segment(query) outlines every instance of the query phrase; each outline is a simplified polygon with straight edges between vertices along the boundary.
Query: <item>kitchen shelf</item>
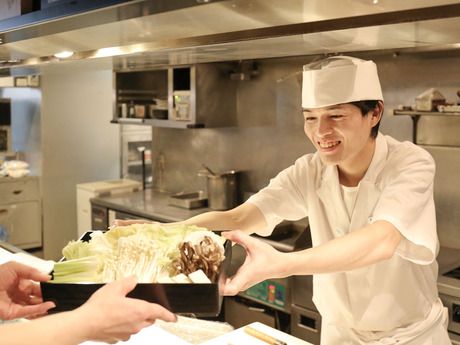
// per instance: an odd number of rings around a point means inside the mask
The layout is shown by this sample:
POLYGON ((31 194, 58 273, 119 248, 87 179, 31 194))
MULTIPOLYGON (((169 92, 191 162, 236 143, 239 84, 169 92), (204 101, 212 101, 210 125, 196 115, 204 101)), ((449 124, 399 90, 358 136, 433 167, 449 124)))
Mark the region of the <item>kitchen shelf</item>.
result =
POLYGON ((157 127, 176 128, 231 127, 237 125, 236 106, 236 82, 229 77, 229 72, 234 65, 227 63, 220 63, 216 64, 201 64, 160 67, 156 69, 130 71, 132 70, 114 70, 115 99, 114 110, 112 123, 144 125, 157 127))
POLYGON ((151 103, 153 104, 154 102, 153 97, 149 96, 137 95, 136 96, 130 95, 121 95, 117 97, 119 103, 120 102, 130 102, 139 101, 151 103))
POLYGON ((394 115, 399 115, 418 116, 460 116, 460 112, 442 112, 422 111, 418 111, 410 110, 412 111, 400 110, 394 110, 394 115))
POLYGON ((142 95, 151 95, 152 97, 156 95, 158 93, 153 91, 147 90, 128 89, 120 89, 117 91, 119 95, 133 94, 142 95))
MULTIPOLYGON (((140 166, 142 165, 142 161, 141 160, 137 160, 135 161, 130 161, 127 163, 129 167, 134 166, 140 166)), ((151 164, 153 162, 150 160, 146 160, 145 162, 146 166, 147 164, 151 164)))
POLYGON ((405 110, 399 110, 395 109, 393 112, 393 115, 398 116, 409 116, 412 118, 413 130, 412 132, 413 136, 413 142, 417 144, 417 128, 418 122, 421 116, 447 117, 453 117, 460 116, 460 112, 439 112, 427 111, 405 110))
POLYGON ((155 119, 128 118, 120 118, 111 120, 111 123, 126 124, 131 124, 144 125, 161 127, 172 128, 183 128, 181 129, 190 128, 205 128, 204 124, 186 122, 186 121, 167 120, 155 119))
POLYGON ((119 103, 122 102, 130 102, 139 101, 151 103, 153 104, 155 102, 154 98, 157 96, 158 92, 147 90, 131 90, 121 89, 117 91, 117 100, 119 103))

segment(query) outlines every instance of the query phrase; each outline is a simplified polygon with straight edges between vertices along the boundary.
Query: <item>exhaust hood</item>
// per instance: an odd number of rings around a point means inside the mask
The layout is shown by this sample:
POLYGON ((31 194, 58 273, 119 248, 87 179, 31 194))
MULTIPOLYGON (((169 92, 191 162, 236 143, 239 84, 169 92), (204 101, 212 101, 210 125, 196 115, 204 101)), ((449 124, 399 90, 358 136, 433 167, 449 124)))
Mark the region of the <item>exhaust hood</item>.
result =
POLYGON ((118 69, 133 68, 145 68, 161 65, 183 64, 277 57, 385 50, 439 50, 460 48, 460 2, 444 0, 230 0, 223 1, 201 0, 136 0, 132 1, 110 0, 94 0, 92 9, 82 6, 91 2, 81 0, 72 2, 80 11, 68 12, 70 5, 46 9, 0 22, 0 73, 10 72, 18 67, 37 66, 45 64, 113 56, 114 67, 118 69), (70 57, 60 58, 53 55, 65 51, 74 52, 70 57))

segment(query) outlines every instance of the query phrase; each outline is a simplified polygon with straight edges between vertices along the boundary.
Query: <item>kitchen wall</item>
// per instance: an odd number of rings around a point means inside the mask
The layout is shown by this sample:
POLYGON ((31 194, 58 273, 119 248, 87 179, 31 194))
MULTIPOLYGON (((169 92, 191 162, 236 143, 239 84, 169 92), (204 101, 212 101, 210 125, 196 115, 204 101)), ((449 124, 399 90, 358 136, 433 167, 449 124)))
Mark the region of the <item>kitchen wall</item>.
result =
MULTIPOLYGON (((254 192, 266 185, 271 177, 294 162, 296 158, 308 152, 312 152, 313 148, 304 135, 300 104, 301 66, 311 60, 310 57, 258 60, 260 75, 252 80, 239 82, 237 94, 237 110, 238 126, 226 128, 192 129, 183 130, 179 129, 153 128, 153 158, 162 153, 165 157, 165 188, 171 192, 205 190, 205 178, 195 176, 200 167, 201 163, 205 163, 218 172, 233 169, 241 171, 240 187, 241 191, 254 192)), ((399 105, 411 105, 417 95, 431 87, 437 87, 451 103, 458 101, 456 92, 460 87, 460 67, 457 56, 444 56, 429 54, 394 55, 389 53, 367 54, 354 56, 374 59, 378 65, 380 77, 385 99, 385 112, 381 127, 382 132, 393 136, 399 140, 412 140, 412 121, 410 117, 392 115, 393 109, 399 105)), ((450 186, 449 202, 445 201, 446 195, 443 174, 450 174, 443 168, 436 180, 435 192, 436 202, 440 205, 438 213, 438 228, 442 245, 460 248, 460 220, 446 218, 446 207, 460 208, 460 187, 450 186)), ((444 166, 446 155, 434 157, 444 166)))
POLYGON ((42 104, 41 108, 42 166, 43 225, 44 231, 44 256, 48 259, 57 259, 61 257, 61 250, 69 241, 77 238, 76 184, 101 180, 118 178, 120 173, 119 126, 111 124, 113 100, 112 75, 111 61, 93 60, 69 64, 64 63, 42 68, 42 104))

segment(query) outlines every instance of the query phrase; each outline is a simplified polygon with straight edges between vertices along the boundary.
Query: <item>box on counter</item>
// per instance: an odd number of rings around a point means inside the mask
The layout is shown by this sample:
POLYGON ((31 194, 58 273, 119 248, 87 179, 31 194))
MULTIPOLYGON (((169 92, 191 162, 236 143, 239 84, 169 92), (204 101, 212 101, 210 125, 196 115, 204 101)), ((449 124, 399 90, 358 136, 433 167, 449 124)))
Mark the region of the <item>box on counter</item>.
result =
MULTIPOLYGON (((140 283, 126 296, 144 300, 161 305, 175 313, 184 314, 194 314, 198 316, 217 316, 220 312, 223 297, 220 292, 226 279, 231 261, 231 242, 226 241, 224 245, 225 253, 225 258, 220 266, 218 282, 214 283, 140 283)), ((105 284, 99 283, 62 283, 42 282, 41 285, 42 296, 44 301, 53 301, 57 306, 48 312, 53 313, 72 310, 80 306, 86 302, 94 292, 105 284)), ((90 231, 81 236, 81 240, 86 241, 90 239, 90 231)))
POLYGON ((0 20, 2 20, 22 15, 33 11, 33 0, 9 0, 7 1, 0 1, 0 20))

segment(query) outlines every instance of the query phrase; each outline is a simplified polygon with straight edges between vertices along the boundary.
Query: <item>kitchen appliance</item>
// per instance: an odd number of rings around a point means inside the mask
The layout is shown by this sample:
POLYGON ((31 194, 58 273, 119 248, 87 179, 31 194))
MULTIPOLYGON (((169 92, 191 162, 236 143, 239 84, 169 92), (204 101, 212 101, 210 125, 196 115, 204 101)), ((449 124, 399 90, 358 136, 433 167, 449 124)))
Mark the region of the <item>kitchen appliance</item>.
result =
POLYGON ((102 216, 101 212, 97 213, 101 217, 100 222, 92 222, 92 216, 94 219, 94 214, 95 210, 91 210, 90 199, 100 196, 106 196, 139 191, 142 187, 140 182, 126 179, 121 179, 117 180, 100 181, 78 184, 76 185, 77 193, 77 211, 78 231, 78 235, 81 236, 89 230, 107 230, 107 216, 102 216))
POLYGON ((9 152, 12 150, 11 127, 11 99, 7 98, 0 98, 0 152, 9 152))
POLYGON ((151 150, 152 140, 152 128, 150 127, 131 125, 121 125, 121 178, 139 181, 147 186, 151 186, 153 184, 151 150))
MULTIPOLYGON (((312 277, 290 277, 279 279, 270 279, 255 285, 247 290, 240 293, 235 297, 225 299, 225 321, 237 328, 254 321, 258 321, 286 332, 290 332, 295 336, 315 344, 319 344, 320 332, 320 316, 312 301, 312 277)), ((308 226, 303 223, 283 222, 275 228, 271 236, 258 238, 271 245, 276 249, 285 252, 291 252, 311 247, 311 238, 308 226)), ((232 251, 232 265, 230 269, 230 275, 234 274, 240 265, 244 262, 246 253, 242 247, 235 245, 232 251)))
POLYGON ((11 130, 10 126, 1 126, 0 124, 0 152, 11 152, 12 143, 11 142, 11 130))
POLYGON ((172 119, 179 121, 191 121, 191 91, 187 90, 183 90, 179 91, 173 91, 173 106, 172 119))

